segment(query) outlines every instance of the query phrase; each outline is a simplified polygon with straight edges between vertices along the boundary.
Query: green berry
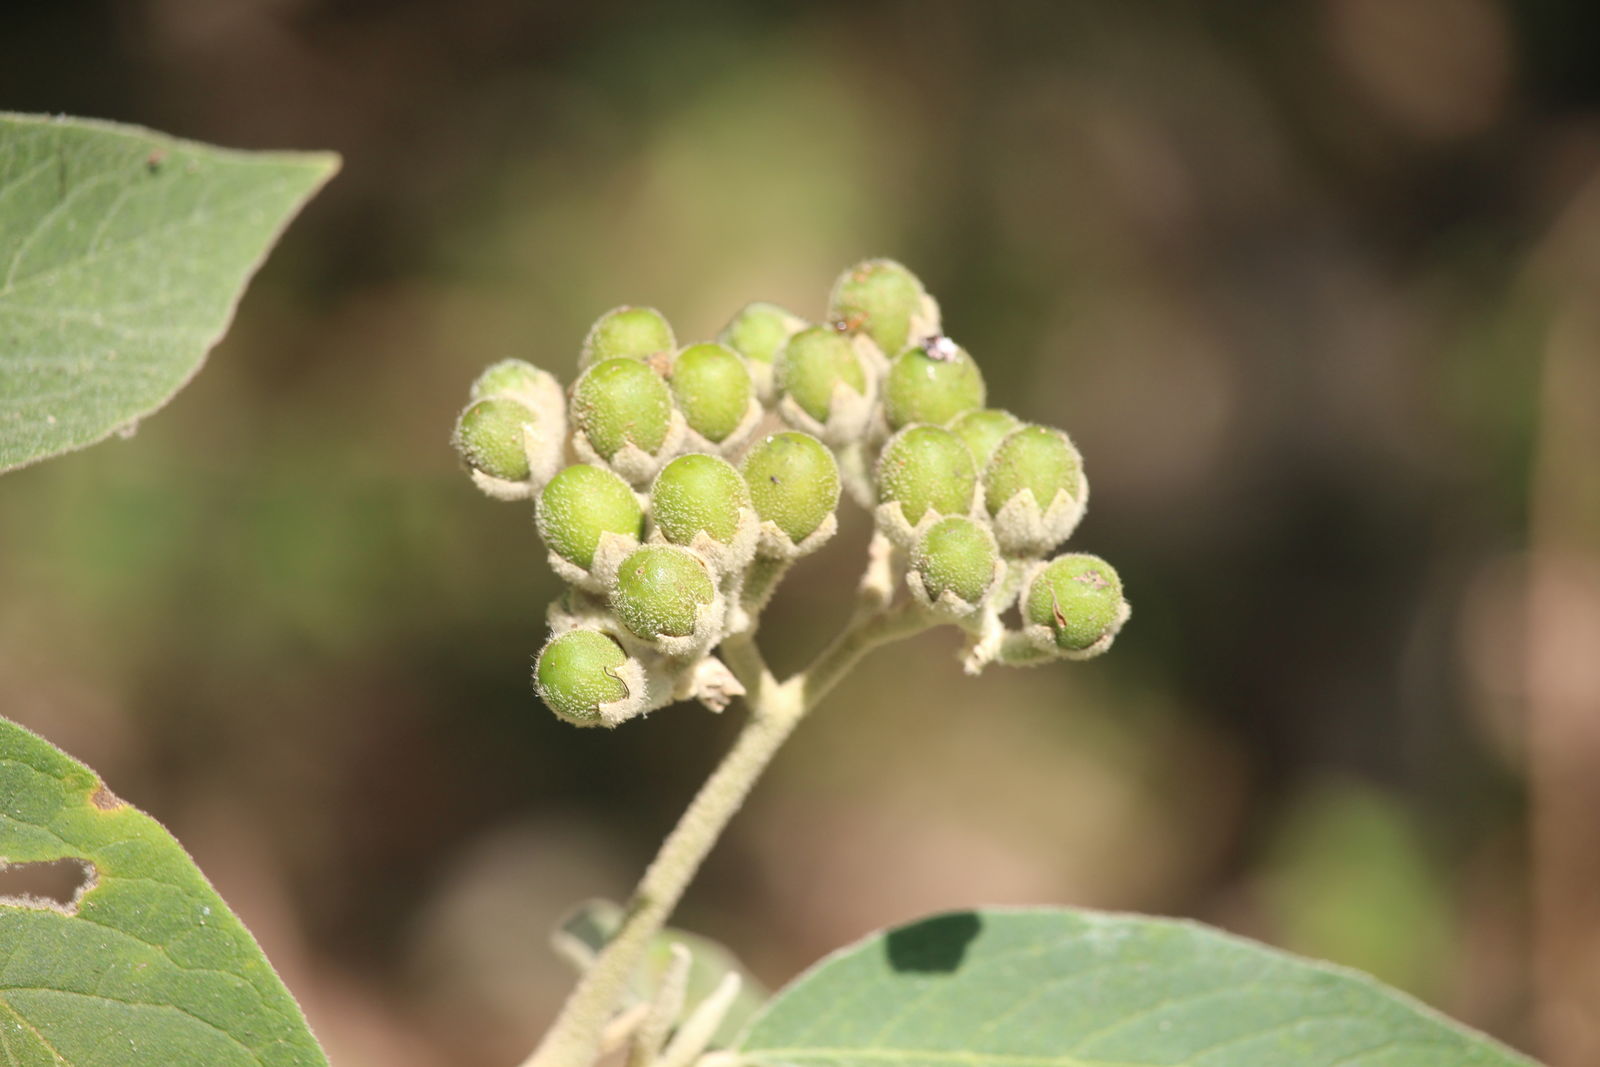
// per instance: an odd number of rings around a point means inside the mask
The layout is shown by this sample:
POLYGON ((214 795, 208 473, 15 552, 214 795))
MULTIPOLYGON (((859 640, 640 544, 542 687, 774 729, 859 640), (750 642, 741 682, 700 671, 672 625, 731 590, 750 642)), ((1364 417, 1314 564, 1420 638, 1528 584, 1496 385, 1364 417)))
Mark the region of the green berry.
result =
POLYGON ((1028 426, 1008 434, 996 448, 984 472, 985 503, 990 515, 997 515, 1005 504, 1022 491, 1030 491, 1040 511, 1048 509, 1062 489, 1076 500, 1081 494, 1081 457, 1066 435, 1055 429, 1039 426, 1028 426))
POLYGON ((840 478, 837 464, 831 452, 814 437, 798 431, 789 431, 768 436, 749 450, 743 462, 742 471, 758 516, 765 521, 771 521, 793 542, 798 543, 817 530, 836 508, 840 492, 840 478))
POLYGON ((757 302, 748 305, 735 315, 719 335, 719 340, 730 346, 747 359, 765 363, 772 363, 788 338, 805 325, 803 320, 777 305, 757 302))
POLYGON ((1107 637, 1121 624, 1124 612, 1122 584, 1115 570, 1105 561, 1092 555, 1074 554, 1057 557, 1035 576, 1028 589, 1024 608, 1027 621, 1048 628, 1058 648, 1065 651, 1084 651, 1107 637))
POLYGON ((666 383, 646 364, 627 358, 614 358, 595 363, 578 380, 573 388, 571 407, 574 426, 583 431, 596 453, 609 461, 625 444, 632 444, 648 454, 655 454, 665 441, 671 421, 672 399, 666 383))
POLYGON ((913 423, 944 425, 963 413, 983 407, 986 390, 977 365, 965 350, 942 337, 932 339, 925 345, 916 345, 901 351, 890 366, 885 385, 884 400, 887 417, 892 429, 913 423))
POLYGON ((864 332, 886 353, 898 352, 914 339, 911 335, 913 321, 923 309, 926 294, 920 281, 904 266, 891 260, 868 260, 844 272, 835 283, 829 306, 829 319, 852 332, 864 332))
POLYGON ((536 516, 539 530, 548 547, 559 556, 586 570, 592 567, 601 536, 607 532, 639 540, 643 532, 643 512, 633 492, 619 476, 609 470, 588 464, 575 464, 560 471, 545 487, 538 498, 536 516))
POLYGON ((956 515, 941 519, 923 532, 913 547, 910 558, 911 565, 917 572, 929 599, 936 601, 947 591, 966 604, 975 605, 987 595, 994 583, 998 551, 993 537, 985 526, 967 517, 956 515))
POLYGON ((948 430, 933 426, 918 425, 906 428, 889 440, 880 455, 877 471, 879 499, 882 504, 897 500, 906 523, 916 525, 930 509, 941 515, 964 514, 971 508, 976 482, 976 469, 970 452, 960 438, 948 430))
POLYGON ((825 424, 830 413, 835 386, 841 381, 860 395, 866 392, 866 373, 848 337, 832 329, 818 326, 802 330, 791 337, 778 357, 776 371, 780 388, 817 422, 825 424))
POLYGON ((579 362, 580 367, 587 367, 600 361, 614 358, 647 359, 657 354, 672 351, 676 346, 672 328, 663 315, 653 308, 622 306, 607 312, 594 323, 584 341, 579 362))
POLYGON ((626 653, 612 638, 596 630, 571 630, 552 639, 539 654, 535 670, 535 683, 538 694, 559 717, 578 725, 595 725, 601 722, 600 707, 629 697, 629 689, 616 673, 627 660, 626 653))
POLYGON ((1000 442, 1010 433, 1022 426, 1022 421, 1007 411, 996 409, 978 409, 959 416, 950 427, 967 445, 973 454, 977 468, 982 471, 986 466, 1000 442))
POLYGON ((506 359, 493 364, 482 372, 471 386, 471 399, 476 400, 498 396, 536 396, 545 387, 549 377, 548 373, 521 359, 506 359))
POLYGON ((610 597, 611 607, 631 632, 646 640, 668 637, 688 637, 694 633, 701 608, 712 603, 715 597, 715 588, 707 567, 692 551, 675 546, 652 545, 638 549, 623 561, 610 597))
POLYGON ((750 506, 750 493, 742 476, 729 462, 718 457, 695 453, 676 458, 663 468, 651 488, 651 513, 658 527, 668 541, 687 546, 698 532, 704 531, 715 540, 727 544, 733 541, 738 530, 741 510, 750 506))
POLYGON ((683 348, 672 363, 670 381, 671 391, 689 427, 710 441, 720 443, 738 428, 747 415, 753 390, 750 373, 741 357, 728 346, 717 343, 700 343, 683 348))
POLYGON ((524 444, 524 428, 536 423, 534 412, 518 401, 503 397, 490 397, 473 402, 459 416, 452 442, 456 450, 470 467, 492 477, 514 482, 525 481, 530 475, 530 467, 524 444))

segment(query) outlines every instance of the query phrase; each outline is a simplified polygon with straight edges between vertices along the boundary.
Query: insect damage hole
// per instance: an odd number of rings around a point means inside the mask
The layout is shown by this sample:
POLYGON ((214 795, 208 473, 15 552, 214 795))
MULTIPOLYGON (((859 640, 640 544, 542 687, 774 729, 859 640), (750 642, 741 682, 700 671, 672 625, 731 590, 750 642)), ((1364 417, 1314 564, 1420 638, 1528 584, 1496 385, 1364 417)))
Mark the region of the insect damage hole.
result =
POLYGON ((83 895, 93 888, 97 880, 97 873, 92 862, 75 858, 66 858, 50 861, 13 863, 0 857, 0 906, 21 907, 56 911, 68 915, 75 915, 83 895))

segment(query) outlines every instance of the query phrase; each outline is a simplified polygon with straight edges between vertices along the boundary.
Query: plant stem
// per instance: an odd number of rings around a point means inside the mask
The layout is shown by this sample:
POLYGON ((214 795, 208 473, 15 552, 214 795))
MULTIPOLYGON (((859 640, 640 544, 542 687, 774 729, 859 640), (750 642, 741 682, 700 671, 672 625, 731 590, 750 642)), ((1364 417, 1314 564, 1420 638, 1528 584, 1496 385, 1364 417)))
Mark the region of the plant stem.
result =
POLYGON ((848 627, 808 668, 780 684, 774 682, 751 641, 723 653, 748 688, 749 717, 737 740, 688 807, 636 888, 619 929, 578 982, 541 1044, 520 1067, 591 1067, 598 1057, 601 1035, 640 960, 682 896, 698 868, 781 745, 801 719, 865 653, 878 646, 934 625, 936 619, 909 601, 895 609, 869 616, 848 627), (755 670, 754 683, 743 675, 755 670))
POLYGON ((786 683, 800 685, 804 708, 814 707, 867 652, 883 644, 907 637, 943 621, 914 600, 907 599, 890 609, 864 617, 845 629, 808 667, 786 683))

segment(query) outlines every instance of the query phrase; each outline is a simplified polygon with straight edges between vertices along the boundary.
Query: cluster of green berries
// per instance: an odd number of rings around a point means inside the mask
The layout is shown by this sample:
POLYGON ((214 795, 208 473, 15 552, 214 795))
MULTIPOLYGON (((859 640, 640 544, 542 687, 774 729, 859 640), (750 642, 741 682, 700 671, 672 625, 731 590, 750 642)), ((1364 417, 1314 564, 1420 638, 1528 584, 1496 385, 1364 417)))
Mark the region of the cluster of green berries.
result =
POLYGON ((520 360, 497 362, 476 379, 452 440, 476 485, 496 499, 531 499, 551 567, 571 586, 548 611, 553 635, 539 655, 533 678, 540 696, 560 717, 581 725, 612 725, 680 699, 694 698, 719 711, 743 687, 712 652, 723 639, 751 629, 773 586, 789 565, 833 537, 841 492, 873 512, 876 525, 869 578, 884 603, 903 593, 967 632, 966 667, 1093 656, 1105 650, 1129 614, 1117 573, 1098 557, 1072 553, 1045 560, 1071 533, 1084 513, 1088 490, 1079 454, 1065 433, 986 406, 984 377, 968 352, 940 332, 939 308, 910 270, 891 260, 868 260, 844 272, 833 287, 825 320, 817 325, 771 303, 748 304, 714 340, 680 345, 664 315, 650 307, 618 307, 600 317, 581 344, 576 381, 565 392, 549 373, 520 360), (1015 605, 1021 620, 1014 629, 1001 619, 1015 605))

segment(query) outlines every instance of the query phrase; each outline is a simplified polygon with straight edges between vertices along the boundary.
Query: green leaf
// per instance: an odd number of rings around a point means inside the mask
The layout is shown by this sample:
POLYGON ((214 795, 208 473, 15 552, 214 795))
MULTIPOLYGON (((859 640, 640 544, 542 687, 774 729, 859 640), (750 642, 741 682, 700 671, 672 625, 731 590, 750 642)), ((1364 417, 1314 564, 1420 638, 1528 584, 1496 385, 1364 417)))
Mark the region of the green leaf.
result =
POLYGON ((116 432, 130 433, 140 419, 163 406, 197 371, 230 322, 243 289, 292 216, 338 168, 337 157, 326 154, 268 154, 225 151, 118 124, 0 113, 0 472, 93 444, 116 432))
POLYGON ((743 1062, 755 1065, 1046 1067, 1506 1067, 1532 1062, 1483 1036, 1457 1026, 1411 999, 1352 971, 1311 962, 1189 922, 1073 911, 1026 910, 952 913, 874 936, 829 957, 778 994, 737 1044, 743 1062))
MULTIPOLYGON (((650 999, 660 984, 671 957, 671 946, 679 943, 691 953, 684 1016, 714 991, 728 972, 740 974, 740 991, 712 1038, 712 1047, 726 1047, 759 1011, 769 994, 727 947, 713 940, 669 927, 656 936, 629 985, 626 1007, 650 999)), ((623 910, 613 902, 597 899, 580 904, 560 925, 551 938, 555 949, 582 971, 592 964, 596 955, 620 926, 623 910)))
POLYGON ((114 796, 90 770, 28 731, 0 719, 0 855, 7 865, 72 860, 82 864, 88 878, 67 904, 27 897, 0 898, 0 1057, 7 1064, 191 1067, 310 1067, 327 1063, 299 1010, 256 944, 174 839, 158 823, 114 796))

